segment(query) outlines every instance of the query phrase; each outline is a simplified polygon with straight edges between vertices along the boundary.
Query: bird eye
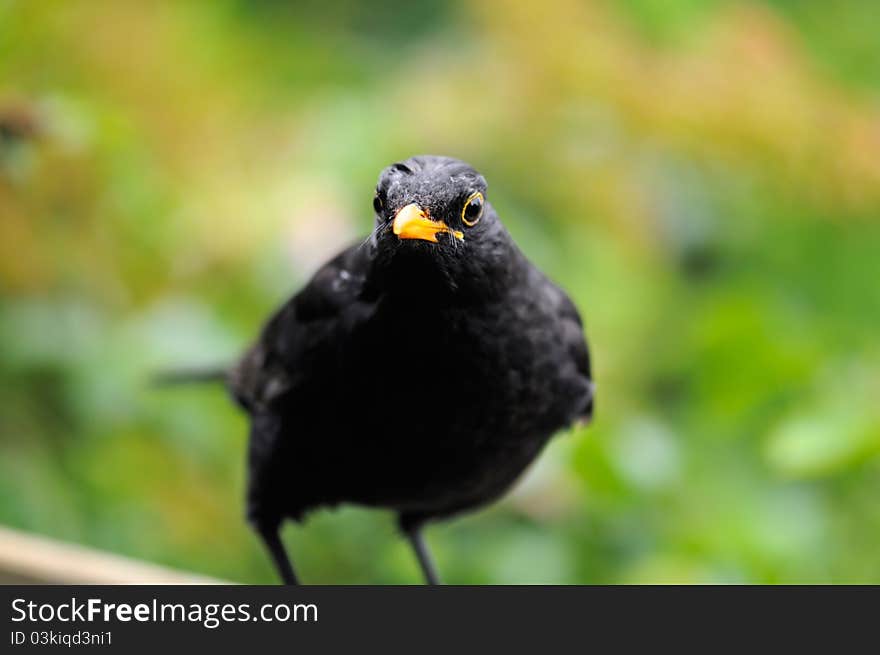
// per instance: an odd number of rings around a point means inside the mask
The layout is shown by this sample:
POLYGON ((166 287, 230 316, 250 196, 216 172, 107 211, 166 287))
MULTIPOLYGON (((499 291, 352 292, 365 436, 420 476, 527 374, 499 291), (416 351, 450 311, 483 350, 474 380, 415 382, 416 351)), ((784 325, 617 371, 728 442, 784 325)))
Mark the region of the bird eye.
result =
POLYGON ((373 202, 373 206, 374 210, 377 214, 381 214, 384 208, 383 201, 379 192, 374 195, 373 202))
POLYGON ((467 227, 473 227, 480 219, 483 211, 484 199, 481 192, 474 192, 468 199, 465 204, 461 214, 462 220, 467 227))

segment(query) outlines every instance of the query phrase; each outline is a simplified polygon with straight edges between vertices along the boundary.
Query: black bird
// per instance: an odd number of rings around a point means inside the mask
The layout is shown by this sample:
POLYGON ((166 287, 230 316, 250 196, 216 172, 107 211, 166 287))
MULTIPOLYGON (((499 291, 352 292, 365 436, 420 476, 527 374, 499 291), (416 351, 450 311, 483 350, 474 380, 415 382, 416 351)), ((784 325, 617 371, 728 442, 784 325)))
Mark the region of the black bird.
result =
POLYGON ((373 202, 376 227, 364 243, 346 249, 331 260, 265 324, 259 339, 225 378, 234 397, 250 416, 247 517, 266 545, 283 580, 292 584, 298 581, 278 533, 284 519, 301 521, 309 510, 346 502, 393 510, 413 547, 427 582, 438 583, 437 574, 421 535, 421 526, 490 503, 505 493, 555 432, 592 415, 593 397, 589 355, 579 315, 570 298, 538 270, 516 246, 486 198, 486 180, 466 163, 449 157, 416 156, 388 167, 380 175, 373 202))

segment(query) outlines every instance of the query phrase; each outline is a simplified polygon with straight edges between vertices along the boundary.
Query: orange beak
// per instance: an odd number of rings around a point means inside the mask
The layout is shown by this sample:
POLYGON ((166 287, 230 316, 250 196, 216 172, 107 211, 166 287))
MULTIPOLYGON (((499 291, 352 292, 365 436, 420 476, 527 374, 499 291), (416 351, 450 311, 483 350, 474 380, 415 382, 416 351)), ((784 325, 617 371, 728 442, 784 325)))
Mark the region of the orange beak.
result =
POLYGON ((463 241, 464 237, 462 232, 449 228, 444 222, 431 220, 426 213, 419 205, 412 203, 399 210, 395 216, 393 223, 393 232, 401 239, 419 239, 437 243, 437 233, 448 233, 463 241))

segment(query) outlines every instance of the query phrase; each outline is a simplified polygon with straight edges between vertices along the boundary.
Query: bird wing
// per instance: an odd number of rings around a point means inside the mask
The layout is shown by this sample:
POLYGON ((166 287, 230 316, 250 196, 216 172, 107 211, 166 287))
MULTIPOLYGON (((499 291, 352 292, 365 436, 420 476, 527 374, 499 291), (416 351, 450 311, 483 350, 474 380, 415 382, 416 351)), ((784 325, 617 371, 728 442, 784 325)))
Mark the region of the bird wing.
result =
POLYGON ((556 298, 556 312, 562 327, 562 335, 563 343, 567 350, 578 376, 584 384, 583 403, 576 417, 583 421, 588 421, 593 417, 595 385, 592 378, 590 353, 584 332, 581 316, 570 297, 560 288, 547 280, 556 298))
POLYGON ((371 261, 368 248, 355 245, 344 250, 320 268, 305 287, 286 302, 267 322, 258 341, 248 350, 229 376, 230 391, 240 404, 251 413, 269 408, 302 380, 314 375, 337 340, 333 338, 339 328, 371 312, 373 301, 368 297, 366 279, 371 261))

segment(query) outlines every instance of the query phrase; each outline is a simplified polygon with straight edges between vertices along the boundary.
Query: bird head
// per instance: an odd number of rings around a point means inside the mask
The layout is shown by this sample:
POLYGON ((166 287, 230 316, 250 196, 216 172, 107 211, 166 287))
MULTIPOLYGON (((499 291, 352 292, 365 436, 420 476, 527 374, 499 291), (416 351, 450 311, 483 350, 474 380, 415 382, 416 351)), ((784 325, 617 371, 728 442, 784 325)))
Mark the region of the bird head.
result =
POLYGON ((487 185, 485 179, 469 165, 457 159, 429 155, 414 157, 387 167, 380 175, 373 202, 378 229, 390 229, 397 241, 417 241, 455 246, 473 236, 482 221, 486 203, 485 198, 487 185))
POLYGON ((458 288, 467 280, 477 278, 499 251, 499 244, 508 242, 508 237, 486 197, 487 184, 483 176, 466 163, 453 158, 427 155, 415 156, 387 167, 380 175, 373 202, 376 219, 373 241, 378 269, 419 278, 424 289, 432 276, 443 281, 446 288, 458 288))

